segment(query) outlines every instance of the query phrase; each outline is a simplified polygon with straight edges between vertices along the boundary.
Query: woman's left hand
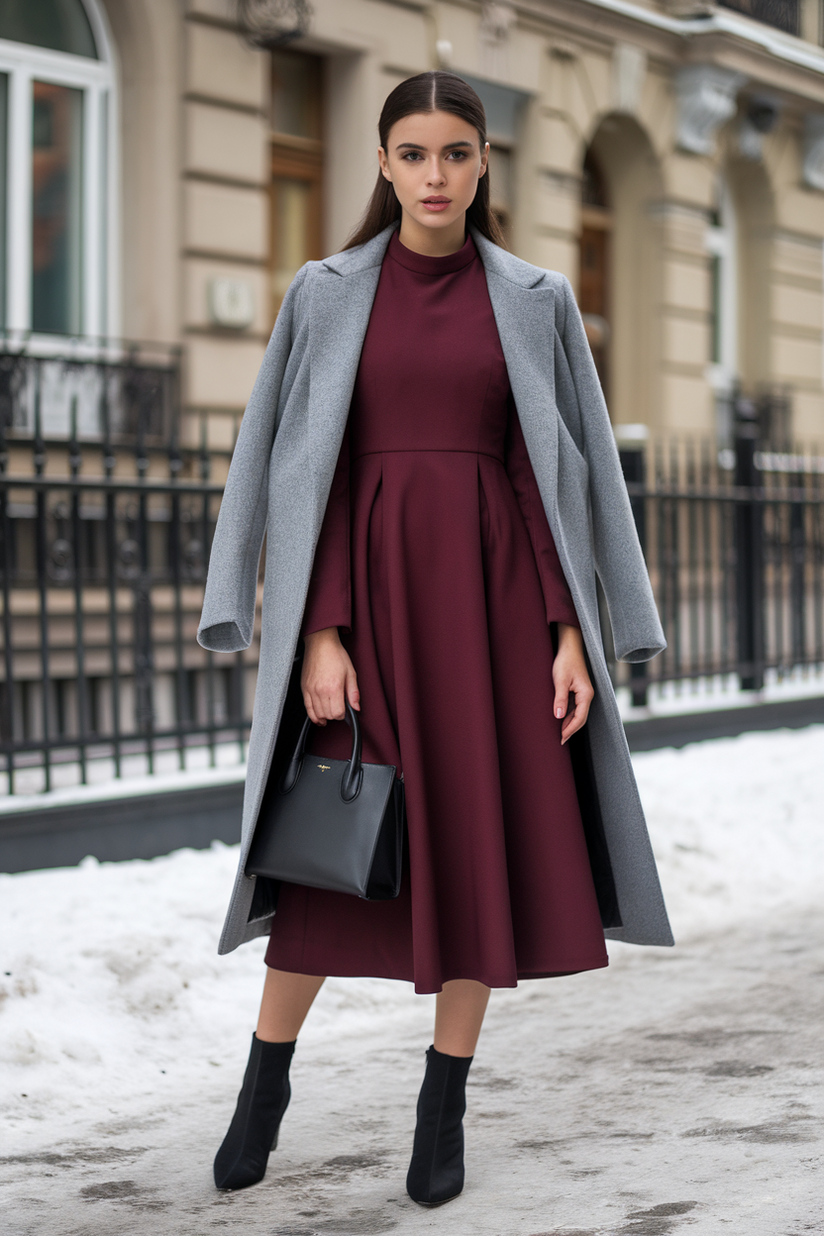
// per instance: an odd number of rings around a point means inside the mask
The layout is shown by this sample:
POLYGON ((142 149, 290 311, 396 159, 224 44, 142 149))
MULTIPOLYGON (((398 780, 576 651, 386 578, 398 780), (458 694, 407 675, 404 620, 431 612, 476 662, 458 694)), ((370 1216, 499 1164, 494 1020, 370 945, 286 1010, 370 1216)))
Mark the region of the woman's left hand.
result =
POLYGON ((586 723, 594 692, 586 665, 582 635, 578 628, 567 624, 558 623, 558 647, 553 666, 553 679, 555 690, 554 713, 556 718, 564 719, 561 732, 563 744, 586 723), (568 714, 570 693, 574 695, 574 709, 568 714))

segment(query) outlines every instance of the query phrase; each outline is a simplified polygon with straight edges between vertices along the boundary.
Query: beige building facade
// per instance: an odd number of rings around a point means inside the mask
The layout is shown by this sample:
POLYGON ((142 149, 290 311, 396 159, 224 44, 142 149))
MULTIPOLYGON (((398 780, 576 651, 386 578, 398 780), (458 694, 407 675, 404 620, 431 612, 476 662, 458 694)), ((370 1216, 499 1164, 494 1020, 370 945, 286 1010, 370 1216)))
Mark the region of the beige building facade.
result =
POLYGON ((530 262, 564 272, 576 291, 631 482, 646 468, 663 504, 675 483, 684 491, 680 508, 646 505, 645 546, 672 650, 655 665, 667 680, 735 672, 752 685, 764 668, 821 664, 820 481, 824 447, 824 0, 251 0, 4 0, 0 7, 0 785, 12 793, 87 780, 87 759, 112 777, 137 759, 148 770, 186 768, 188 758, 242 758, 254 691, 258 641, 234 658, 214 658, 195 642, 211 537, 238 427, 284 290, 301 264, 339 250, 358 221, 376 179, 377 118, 388 91, 409 75, 438 66, 459 72, 479 91, 488 113, 492 199, 511 249, 530 262), (761 483, 804 472, 805 509, 796 481, 754 521, 730 516, 729 481, 745 486, 746 451, 729 449, 751 394, 760 419, 761 483), (697 457, 705 485, 721 485, 715 508, 694 495, 697 457))
MULTIPOLYGON (((489 114, 493 195, 513 251, 529 261, 565 272, 577 290, 616 426, 644 425, 657 434, 726 435, 725 395, 738 386, 788 388, 793 409, 789 437, 808 444, 824 436, 824 262, 824 5, 818 0, 716 4, 690 0, 528 0, 522 3, 434 0, 32 0, 34 8, 84 11, 95 39, 97 77, 88 86, 107 96, 105 151, 97 170, 107 185, 105 250, 97 256, 107 294, 74 332, 183 345, 184 443, 204 442, 219 455, 230 448, 284 288, 300 262, 338 250, 358 219, 375 179, 376 120, 384 97, 404 77, 437 66, 466 75, 482 96, 489 114)), ((6 327, 31 331, 24 297, 14 295, 14 263, 21 264, 12 204, 7 213, 6 327)), ((0 39, 11 59, 44 56, 31 44, 0 39)))

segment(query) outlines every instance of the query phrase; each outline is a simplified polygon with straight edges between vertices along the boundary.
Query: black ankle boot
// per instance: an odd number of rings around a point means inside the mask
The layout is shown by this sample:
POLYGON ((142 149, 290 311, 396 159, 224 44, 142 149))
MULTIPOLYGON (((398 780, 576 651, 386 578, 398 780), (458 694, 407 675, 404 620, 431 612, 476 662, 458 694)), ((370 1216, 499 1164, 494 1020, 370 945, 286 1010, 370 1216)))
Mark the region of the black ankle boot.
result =
POLYGON ((258 1183, 264 1176, 270 1151, 276 1148, 280 1123, 289 1103, 291 1092, 288 1073, 296 1042, 274 1043, 262 1041, 253 1035, 250 1055, 236 1109, 228 1131, 214 1161, 214 1180, 218 1189, 239 1189, 258 1183))
POLYGON ((462 1192, 464 1181, 464 1141, 462 1119, 466 1109, 465 1084, 473 1057, 455 1057, 439 1053, 432 1045, 427 1052, 426 1071, 417 1106, 417 1118, 412 1157, 407 1178, 407 1192, 413 1200, 423 1205, 436 1205, 452 1199, 462 1192))

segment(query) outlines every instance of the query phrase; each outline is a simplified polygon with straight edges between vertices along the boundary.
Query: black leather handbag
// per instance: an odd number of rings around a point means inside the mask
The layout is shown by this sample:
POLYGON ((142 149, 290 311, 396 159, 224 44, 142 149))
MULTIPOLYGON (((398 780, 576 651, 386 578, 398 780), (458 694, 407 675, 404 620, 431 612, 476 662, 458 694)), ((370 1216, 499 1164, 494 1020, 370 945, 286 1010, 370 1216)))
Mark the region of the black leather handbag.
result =
POLYGON ((246 874, 357 895, 368 900, 387 900, 398 896, 401 878, 405 814, 403 782, 396 776, 396 766, 365 763, 361 760, 362 742, 357 715, 347 703, 346 719, 352 732, 352 753, 349 761, 325 759, 304 753, 312 722, 306 717, 292 757, 273 792, 266 793, 246 866, 246 874))

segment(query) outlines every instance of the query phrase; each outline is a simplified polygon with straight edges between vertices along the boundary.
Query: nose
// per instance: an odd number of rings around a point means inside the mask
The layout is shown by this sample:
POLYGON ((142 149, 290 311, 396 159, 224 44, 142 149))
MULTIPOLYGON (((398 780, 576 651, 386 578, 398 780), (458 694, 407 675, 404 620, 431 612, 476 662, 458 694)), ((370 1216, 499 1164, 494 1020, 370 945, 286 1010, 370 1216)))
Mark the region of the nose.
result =
POLYGON ((445 184, 446 178, 438 155, 432 154, 427 172, 427 185, 435 187, 445 184))

